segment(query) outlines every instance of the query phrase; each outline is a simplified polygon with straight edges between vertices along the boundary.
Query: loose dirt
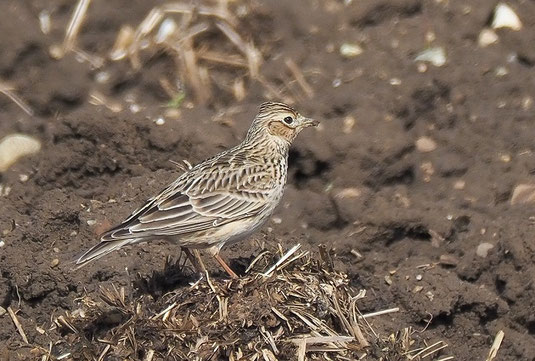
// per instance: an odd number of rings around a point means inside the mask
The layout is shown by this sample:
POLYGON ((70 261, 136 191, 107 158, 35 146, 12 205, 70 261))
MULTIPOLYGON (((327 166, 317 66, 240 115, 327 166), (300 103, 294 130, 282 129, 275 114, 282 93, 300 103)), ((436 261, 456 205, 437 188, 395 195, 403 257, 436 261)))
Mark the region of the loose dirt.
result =
MULTIPOLYGON (((510 204, 515 185, 534 182, 535 2, 510 1, 525 26, 521 31, 498 29, 499 42, 484 48, 478 46, 478 34, 489 23, 496 1, 469 1, 370 0, 356 1, 273 1, 248 3, 241 27, 265 55, 262 73, 267 81, 282 89, 282 100, 294 99, 300 112, 323 122, 319 130, 302 133, 292 149, 287 192, 273 219, 249 240, 223 250, 223 255, 241 273, 259 251, 259 242, 289 247, 299 242, 315 253, 320 243, 335 249, 335 267, 348 274, 353 288, 368 290, 360 310, 365 313, 399 306, 401 311, 384 317, 394 332, 408 326, 424 331, 429 340, 444 340, 457 360, 484 360, 498 330, 505 331, 505 339, 499 351, 499 360, 535 360, 535 204, 510 204), (429 31, 435 35, 431 45, 445 48, 448 62, 442 67, 414 63, 415 56, 429 45, 429 31), (288 57, 298 65, 315 93, 311 99, 304 94, 284 64, 288 57), (344 43, 359 43, 364 53, 353 58, 342 58, 338 48, 344 43), (416 148, 417 139, 428 137, 436 144, 423 153, 416 148), (492 244, 485 258, 476 252, 482 243, 492 244)), ((164 114, 169 98, 159 85, 159 78, 172 77, 174 60, 164 51, 151 56, 137 73, 124 61, 104 66, 111 78, 104 84, 97 84, 98 73, 71 53, 56 61, 49 56, 49 47, 62 41, 64 30, 73 9, 73 1, 27 1, 9 0, 0 2, 0 75, 36 112, 31 118, 6 97, 0 94, 0 136, 16 132, 32 135, 44 143, 40 153, 23 159, 1 175, 0 228, 0 306, 19 310, 17 316, 32 344, 48 345, 48 339, 35 328, 49 329, 52 318, 74 308, 81 294, 95 294, 101 286, 125 287, 128 293, 141 292, 135 280, 162 269, 168 254, 178 259, 179 247, 162 243, 136 246, 115 253, 78 271, 72 271, 72 260, 97 241, 97 234, 119 221, 176 177, 179 171, 170 160, 197 162, 239 142, 247 129, 259 103, 266 99, 266 87, 246 79, 247 97, 237 102, 228 92, 202 107, 187 97, 176 118, 164 114), (109 98, 125 105, 120 113, 89 103, 91 91, 97 88, 109 98), (47 36, 39 30, 38 14, 46 8, 52 15, 52 30, 47 36), (142 110, 130 112, 126 97, 133 97, 142 110), (155 121, 164 115, 165 124, 155 121)), ((136 26, 154 5, 164 2, 112 0, 92 2, 78 45, 90 53, 105 55, 111 48, 120 27, 126 23, 136 26)), ((0 316, 0 359, 32 359, 8 314, 0 316)), ((205 256, 213 278, 226 276, 205 256)), ((164 290, 185 286, 181 280, 170 280, 164 290)))

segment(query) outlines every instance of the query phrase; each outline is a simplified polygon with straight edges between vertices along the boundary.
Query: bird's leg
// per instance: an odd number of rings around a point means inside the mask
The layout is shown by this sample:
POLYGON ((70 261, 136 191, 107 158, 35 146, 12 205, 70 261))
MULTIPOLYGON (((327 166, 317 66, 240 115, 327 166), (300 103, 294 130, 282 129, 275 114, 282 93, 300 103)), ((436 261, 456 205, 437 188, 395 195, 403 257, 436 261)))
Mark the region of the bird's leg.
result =
POLYGON ((222 267, 228 274, 231 278, 235 279, 239 278, 237 274, 231 269, 221 257, 218 253, 214 254, 213 255, 213 256, 218 262, 222 267))
POLYGON ((199 252, 197 249, 194 249, 193 252, 187 248, 183 247, 182 246, 182 250, 186 255, 188 259, 195 269, 195 270, 203 276, 206 272, 206 268, 203 262, 199 252))

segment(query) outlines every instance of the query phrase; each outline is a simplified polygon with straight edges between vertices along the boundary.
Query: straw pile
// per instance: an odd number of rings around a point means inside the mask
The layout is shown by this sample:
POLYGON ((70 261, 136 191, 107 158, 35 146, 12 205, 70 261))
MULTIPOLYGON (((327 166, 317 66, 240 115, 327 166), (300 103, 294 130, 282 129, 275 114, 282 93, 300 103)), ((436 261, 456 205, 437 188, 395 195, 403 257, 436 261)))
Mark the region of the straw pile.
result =
MULTIPOLYGON (((207 276, 191 284, 183 284, 158 297, 141 290, 138 295, 128 295, 123 288, 101 288, 99 294, 87 294, 79 299, 77 309, 54 319, 57 338, 49 347, 40 347, 42 360, 262 360, 270 361, 279 360, 419 360, 425 355, 429 356, 445 347, 443 343, 417 348, 422 341, 412 339, 413 334, 409 328, 383 338, 370 328, 366 316, 360 314, 356 303, 365 295, 365 291, 356 292, 350 287, 347 275, 333 270, 329 252, 322 248, 319 257, 315 258, 307 251, 299 251, 298 245, 285 253, 280 246, 277 251, 263 250, 251 263, 246 275, 237 280, 217 279, 207 276)), ((142 289, 149 290, 152 283, 162 281, 162 276, 175 274, 187 279, 188 273, 176 263, 168 263, 163 272, 148 279, 142 289)))

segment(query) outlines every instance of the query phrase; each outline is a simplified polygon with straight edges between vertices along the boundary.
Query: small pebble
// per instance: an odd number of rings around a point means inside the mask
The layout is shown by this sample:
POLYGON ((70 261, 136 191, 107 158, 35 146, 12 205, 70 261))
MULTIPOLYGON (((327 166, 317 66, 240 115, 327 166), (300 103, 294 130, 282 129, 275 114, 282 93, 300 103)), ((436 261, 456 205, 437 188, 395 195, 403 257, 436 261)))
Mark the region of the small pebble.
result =
POLYGON ((386 284, 391 285, 392 285, 393 282, 391 277, 390 275, 386 275, 384 278, 386 284))
POLYGON ((24 174, 20 174, 19 176, 19 180, 22 182, 24 182, 28 181, 29 177, 28 175, 24 174))
POLYGON ((165 124, 165 119, 161 117, 160 116, 157 120, 156 118, 155 124, 156 122, 156 125, 161 125, 165 124))
POLYGON ((529 110, 532 106, 534 102, 532 97, 528 96, 527 96, 522 99, 522 109, 526 111, 527 110, 529 110))
POLYGON ((437 67, 443 66, 446 62, 446 54, 444 48, 440 47, 432 47, 427 49, 426 49, 419 53, 415 59, 416 62, 421 61, 428 62, 437 67))
POLYGON ((506 67, 502 66, 498 66, 495 70, 495 75, 498 77, 502 77, 508 74, 509 72, 506 67))
POLYGON ((160 44, 167 40, 170 36, 177 32, 178 28, 178 26, 174 20, 170 18, 166 18, 161 24, 156 35, 155 35, 154 39, 157 44, 160 44))
POLYGON ((343 57, 350 58, 355 57, 363 53, 363 49, 357 44, 343 43, 340 48, 340 53, 343 57))
POLYGON ((41 145, 40 141, 32 137, 22 134, 11 134, 0 140, 0 172, 4 172, 20 158, 24 156, 36 153, 41 149, 41 145))
POLYGON ((50 15, 49 11, 45 10, 43 10, 38 14, 39 20, 40 28, 43 33, 43 34, 48 35, 50 31, 51 27, 51 22, 50 15))
POLYGON ((488 28, 484 28, 480 33, 478 39, 478 45, 481 47, 486 47, 495 43, 499 40, 498 36, 494 31, 494 30, 488 28))
POLYGON ((59 263, 59 259, 56 258, 52 260, 50 264, 51 269, 52 268, 56 267, 59 263))
POLYGON ((95 79, 97 83, 103 84, 108 82, 110 78, 110 73, 105 71, 100 71, 95 75, 95 79))
POLYGON ((96 220, 95 220, 89 219, 91 220, 87 220, 86 223, 90 226, 92 226, 96 224, 96 220))
POLYGON ((419 275, 415 275, 417 276, 415 277, 417 281, 421 281, 423 278, 424 277, 420 274, 417 274, 419 275))
POLYGON ((335 197, 338 198, 342 199, 347 198, 355 198, 359 197, 362 193, 358 188, 346 188, 336 193, 335 197))
POLYGON ((458 180, 454 183, 453 188, 456 190, 463 190, 465 187, 465 181, 463 180, 458 180))
POLYGON ((427 298, 431 301, 435 300, 434 299, 434 294, 430 291, 429 291, 425 294, 427 298))
POLYGON ((134 114, 138 113, 141 109, 139 105, 134 103, 129 105, 129 110, 134 114))
POLYGON ((55 253, 59 253, 60 251, 61 250, 57 247, 54 247, 53 250, 55 253))
POLYGON ((511 159, 511 155, 507 154, 504 154, 500 155, 500 160, 505 163, 509 163, 510 162, 512 158, 511 159))
POLYGON ((493 248, 494 248, 494 245, 490 243, 485 242, 480 244, 479 244, 477 248, 476 253, 479 257, 486 258, 487 256, 489 251, 493 248))
POLYGON ((5 241, 1 240, 0 241, 0 248, 4 247, 5 245, 5 241))
POLYGON ((432 138, 423 136, 418 139, 417 139, 415 144, 417 150, 423 153, 431 152, 435 150, 437 148, 437 144, 436 143, 432 138))
POLYGON ((273 217, 272 220, 274 224, 280 224, 282 223, 282 219, 279 217, 273 217))
POLYGON ((341 79, 337 78, 335 78, 332 82, 332 86, 335 88, 339 87, 342 83, 341 79))
POLYGON ((535 184, 519 184, 514 188, 510 203, 511 205, 527 203, 535 203, 535 184))
POLYGON ((427 65, 424 63, 419 63, 418 62, 417 67, 418 72, 423 73, 425 73, 428 69, 427 65))
POLYGON ((435 172, 435 170, 433 164, 430 162, 423 162, 420 166, 421 171, 422 169, 423 174, 423 178, 424 182, 429 182, 431 181, 431 177, 435 172))
POLYGON ((454 257, 450 255, 444 254, 440 256, 439 260, 440 264, 447 266, 457 266, 458 264, 458 260, 454 257))
POLYGON ((423 286, 418 285, 414 287, 412 291, 412 293, 418 293, 422 291, 423 290, 423 286))
POLYGON ((342 130, 344 134, 350 134, 356 123, 356 122, 355 118, 351 116, 348 116, 344 118, 343 125, 343 130, 342 130))
POLYGON ((492 29, 505 28, 509 28, 513 30, 518 31, 522 28, 522 24, 520 20, 517 15, 511 7, 506 4, 502 2, 497 5, 494 12, 494 16, 491 25, 492 29))
POLYGON ((401 79, 397 78, 391 78, 389 82, 391 84, 389 85, 398 86, 402 84, 402 83, 401 79))
POLYGON ((46 331, 42 328, 38 326, 36 326, 36 331, 40 334, 42 335, 45 334, 46 331))

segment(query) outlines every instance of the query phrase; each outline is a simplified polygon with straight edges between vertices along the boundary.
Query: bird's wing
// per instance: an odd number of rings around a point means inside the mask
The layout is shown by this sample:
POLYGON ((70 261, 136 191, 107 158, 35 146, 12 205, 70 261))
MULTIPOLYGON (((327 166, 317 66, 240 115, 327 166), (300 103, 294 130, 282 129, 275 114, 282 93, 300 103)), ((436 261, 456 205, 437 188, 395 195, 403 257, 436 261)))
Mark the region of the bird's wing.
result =
POLYGON ((157 196, 151 199, 122 223, 104 234, 101 239, 105 241, 164 236, 176 236, 205 230, 248 217, 253 217, 263 212, 269 205, 271 190, 265 180, 270 178, 268 172, 256 166, 244 166, 236 168, 228 167, 218 169, 212 164, 209 169, 217 169, 216 173, 207 172, 206 169, 192 170, 191 174, 187 174, 172 184, 157 196))

